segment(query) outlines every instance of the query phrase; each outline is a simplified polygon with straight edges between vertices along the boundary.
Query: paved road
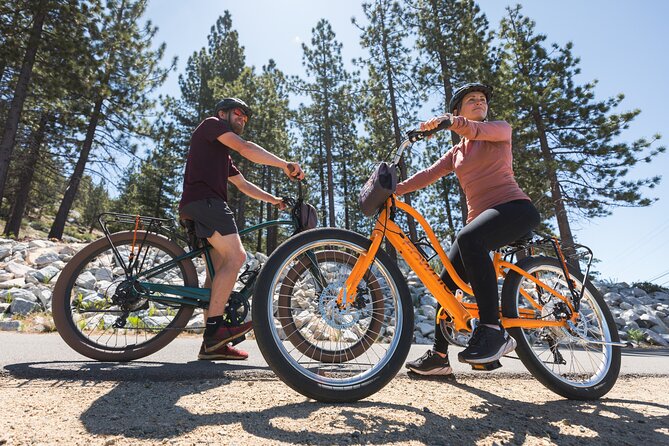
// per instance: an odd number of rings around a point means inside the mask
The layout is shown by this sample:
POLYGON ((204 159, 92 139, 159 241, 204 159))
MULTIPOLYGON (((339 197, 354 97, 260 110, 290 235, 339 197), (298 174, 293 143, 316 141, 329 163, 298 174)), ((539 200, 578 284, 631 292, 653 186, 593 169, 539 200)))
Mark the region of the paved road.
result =
MULTIPOLYGON (((0 332, 0 373, 7 373, 15 378, 62 379, 74 374, 91 373, 90 378, 97 379, 123 380, 130 379, 168 379, 172 376, 185 374, 195 378, 214 378, 222 371, 229 370, 240 371, 247 370, 257 372, 271 372, 255 342, 248 340, 240 345, 250 353, 249 361, 221 362, 197 361, 196 357, 200 346, 200 337, 182 335, 162 350, 141 360, 126 364, 107 364, 95 362, 71 350, 56 333, 46 334, 27 334, 7 332, 0 332), (107 376, 96 376, 97 372, 107 376)), ((631 375, 646 375, 669 376, 669 349, 638 350, 624 349, 620 376, 631 375)), ((467 365, 452 361, 455 373, 459 375, 484 373, 499 374, 529 375, 518 359, 502 358, 503 368, 490 372, 474 372, 467 365)), ((413 345, 408 358, 417 358, 430 346, 422 345, 413 345)), ((452 359, 460 349, 453 348, 452 359)))

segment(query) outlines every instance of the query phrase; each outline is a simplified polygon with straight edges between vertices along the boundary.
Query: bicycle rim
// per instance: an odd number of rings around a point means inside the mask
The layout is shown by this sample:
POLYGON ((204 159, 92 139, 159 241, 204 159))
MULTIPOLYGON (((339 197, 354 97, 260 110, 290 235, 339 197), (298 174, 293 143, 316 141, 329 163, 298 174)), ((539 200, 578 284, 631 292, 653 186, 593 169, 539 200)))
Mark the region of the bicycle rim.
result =
MULTIPOLYGON (((72 275, 65 293, 65 315, 77 338, 93 350, 119 356, 118 360, 124 360, 124 353, 132 351, 132 359, 150 353, 149 349, 167 332, 174 331, 174 337, 188 320, 193 308, 159 300, 164 296, 159 293, 152 294, 150 299, 144 294, 132 287, 132 282, 107 243, 101 248, 89 253, 72 275), (125 287, 125 297, 122 302, 118 300, 125 287)), ((151 238, 145 241, 140 252, 135 246, 134 252, 139 261, 132 273, 136 275, 157 265, 173 259, 176 256, 151 238)), ((192 277, 188 278, 183 265, 176 266, 151 278, 147 282, 184 286, 197 286, 192 277)), ((128 264, 133 239, 116 240, 114 244, 124 262, 128 264)))
MULTIPOLYGON (((579 312, 580 316, 574 333, 562 327, 547 327, 536 329, 520 329, 524 342, 545 370, 556 380, 575 388, 589 389, 596 386, 606 379, 613 362, 614 347, 610 345, 598 344, 589 341, 608 343, 613 342, 615 338, 606 320, 603 307, 587 287, 581 300, 579 312)), ((516 292, 517 308, 534 310, 536 318, 542 318, 546 320, 555 320, 554 313, 559 310, 560 300, 538 287, 531 280, 522 277, 518 289, 526 292, 537 302, 542 302, 543 310, 538 310, 520 293, 516 292)), ((570 296, 569 289, 563 270, 557 265, 542 264, 526 270, 562 295, 570 296)), ((572 274, 578 290, 582 289, 582 283, 572 274)))
POLYGON ((358 308, 350 306, 340 311, 336 305, 336 299, 351 271, 353 264, 349 259, 356 259, 367 250, 355 243, 339 239, 324 239, 302 245, 287 256, 275 271, 271 281, 272 305, 268 305, 267 314, 268 320, 273 321, 271 333, 274 342, 292 368, 309 380, 330 388, 343 388, 355 386, 377 375, 391 360, 399 344, 405 317, 403 313, 399 289, 390 270, 377 259, 364 277, 359 286, 358 308), (289 337, 283 329, 286 322, 279 317, 289 311, 301 336, 289 337), (291 273, 294 269, 302 272, 290 288, 297 291, 291 296, 280 296, 285 279, 292 280, 291 273), (312 268, 303 266, 310 259, 317 258, 318 269, 325 283, 312 268), (285 302, 286 297, 291 303, 289 308, 279 308, 279 302, 285 302), (377 325, 371 336, 368 330, 371 325, 377 325), (321 356, 313 353, 316 351, 327 352, 321 356), (297 342, 310 344, 305 348, 297 342), (332 356, 340 358, 333 362, 332 356))

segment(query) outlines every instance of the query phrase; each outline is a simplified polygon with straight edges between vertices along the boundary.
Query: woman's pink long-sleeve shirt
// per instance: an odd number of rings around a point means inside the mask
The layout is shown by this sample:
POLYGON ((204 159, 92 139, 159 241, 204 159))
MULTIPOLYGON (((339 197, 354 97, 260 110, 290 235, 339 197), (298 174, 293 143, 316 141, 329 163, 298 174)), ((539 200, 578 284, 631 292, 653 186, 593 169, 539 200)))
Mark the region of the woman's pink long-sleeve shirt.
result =
POLYGON ((485 210, 500 204, 519 199, 530 200, 528 196, 521 190, 515 179, 512 166, 511 126, 506 121, 480 122, 474 121, 458 116, 453 118, 453 125, 449 128, 464 138, 427 169, 419 172, 398 185, 396 193, 400 194, 423 188, 449 173, 454 171, 465 193, 468 209, 468 223, 485 210))

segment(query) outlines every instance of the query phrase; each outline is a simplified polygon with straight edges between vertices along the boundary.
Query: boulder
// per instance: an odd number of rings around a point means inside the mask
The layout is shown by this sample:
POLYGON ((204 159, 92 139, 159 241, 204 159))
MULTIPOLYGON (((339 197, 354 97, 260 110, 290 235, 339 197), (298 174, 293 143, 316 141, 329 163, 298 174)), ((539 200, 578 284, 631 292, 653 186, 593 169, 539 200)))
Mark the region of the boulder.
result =
POLYGON ((416 326, 420 332, 421 335, 425 337, 433 333, 434 333, 434 328, 435 328, 433 324, 425 323, 427 322, 423 322, 416 325, 416 326))
POLYGON ((424 295, 424 296, 420 298, 420 302, 421 306, 424 305, 428 305, 432 306, 436 308, 438 304, 438 301, 431 295, 424 295))
POLYGON ((94 290, 96 282, 95 276, 89 271, 87 271, 77 277, 76 281, 76 285, 88 290, 94 290))
POLYGON ((4 259, 12 254, 12 245, 10 244, 3 244, 1 245, 0 246, 0 260, 4 259))
POLYGON ((19 277, 17 278, 12 279, 2 282, 0 282, 0 289, 3 289, 20 288, 26 285, 26 279, 23 277, 19 277))
POLYGON ((641 329, 644 331, 645 339, 648 342, 654 345, 659 345, 665 347, 669 346, 669 342, 661 335, 647 329, 641 329))
POLYGON ((630 303, 626 301, 622 301, 619 305, 619 308, 623 310, 628 310, 633 308, 634 306, 630 303))
POLYGON ((647 292, 641 288, 635 287, 631 290, 633 294, 633 295, 639 297, 646 296, 647 294, 647 292))
POLYGON ((420 312, 429 320, 434 320, 434 319, 436 315, 436 309, 431 305, 422 305, 419 309, 420 312))
POLYGON ((21 327, 21 322, 17 320, 0 320, 0 331, 19 331, 21 327))
POLYGON ((33 240, 29 242, 29 248, 45 248, 50 247, 55 245, 54 242, 47 240, 33 240))
POLYGON ((100 268, 95 271, 94 276, 97 281, 103 281, 112 282, 113 280, 113 275, 111 269, 107 268, 100 268))
POLYGON ((29 272, 34 270, 32 268, 24 264, 15 261, 11 261, 5 266, 5 270, 15 275, 15 277, 23 277, 29 272))
POLYGON ((10 313, 15 314, 26 315, 41 308, 41 306, 39 303, 21 298, 16 298, 12 300, 10 308, 10 313))
POLYGON ((43 253, 34 259, 33 263, 38 267, 42 267, 53 263, 60 260, 59 255, 54 252, 48 251, 43 253))
POLYGON ((38 301, 37 297, 30 291, 26 289, 14 288, 7 290, 3 290, 0 294, 0 298, 5 301, 9 300, 13 300, 17 298, 22 298, 20 299, 28 300, 34 302, 38 301))

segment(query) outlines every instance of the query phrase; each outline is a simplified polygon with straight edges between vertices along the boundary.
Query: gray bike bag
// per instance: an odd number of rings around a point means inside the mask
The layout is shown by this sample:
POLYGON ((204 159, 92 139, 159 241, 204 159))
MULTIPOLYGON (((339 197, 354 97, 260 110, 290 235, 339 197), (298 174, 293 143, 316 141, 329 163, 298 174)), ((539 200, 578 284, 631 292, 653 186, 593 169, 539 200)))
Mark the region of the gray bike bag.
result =
POLYGON ((360 191, 359 198, 359 203, 362 213, 367 216, 373 216, 383 205, 388 198, 395 192, 398 181, 397 169, 396 165, 383 162, 381 162, 374 171, 360 191))

